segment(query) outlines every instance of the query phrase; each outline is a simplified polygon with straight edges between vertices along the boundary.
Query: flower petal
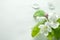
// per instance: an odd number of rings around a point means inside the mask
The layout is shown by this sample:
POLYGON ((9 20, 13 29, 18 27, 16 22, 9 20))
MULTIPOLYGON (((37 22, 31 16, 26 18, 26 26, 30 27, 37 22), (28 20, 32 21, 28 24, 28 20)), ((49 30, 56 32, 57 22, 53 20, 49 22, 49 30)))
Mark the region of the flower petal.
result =
POLYGON ((52 32, 51 26, 50 28, 48 25, 48 30, 47 28, 48 32, 52 32))
POLYGON ((48 21, 52 21, 55 22, 57 20, 58 16, 54 13, 51 13, 53 14, 49 15, 48 19, 50 20, 48 21))
POLYGON ((39 28, 43 29, 44 27, 44 25, 40 25, 39 28))
POLYGON ((44 32, 44 36, 48 36, 48 32, 44 32))
POLYGON ((45 22, 45 24, 47 27, 48 32, 51 32, 52 30, 50 26, 50 22, 45 22))
POLYGON ((46 37, 48 34, 48 32, 52 32, 51 31, 50 27, 48 27, 44 25, 42 25, 38 26, 40 27, 40 33, 45 35, 46 37))
POLYGON ((39 20, 41 22, 47 20, 47 18, 45 17, 38 17, 36 18, 38 22, 39 20))
POLYGON ((59 24, 60 23, 55 23, 51 22, 51 27, 55 29, 58 28, 59 24))
POLYGON ((50 26, 50 22, 46 21, 48 22, 45 22, 46 27, 47 26, 50 26))

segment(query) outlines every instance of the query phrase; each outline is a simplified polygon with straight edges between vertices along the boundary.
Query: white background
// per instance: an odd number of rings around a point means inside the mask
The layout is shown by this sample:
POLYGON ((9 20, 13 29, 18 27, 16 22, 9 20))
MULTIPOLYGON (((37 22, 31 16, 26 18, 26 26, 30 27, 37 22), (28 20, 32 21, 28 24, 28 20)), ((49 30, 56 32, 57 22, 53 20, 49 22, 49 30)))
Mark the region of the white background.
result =
POLYGON ((60 15, 60 0, 53 0, 55 1, 47 0, 37 0, 39 1, 35 0, 0 0, 0 40, 32 40, 30 33, 31 32, 31 28, 36 24, 33 18, 33 15, 35 10, 32 8, 33 4, 38 2, 39 3, 40 3, 41 10, 42 9, 43 9, 48 12, 49 11, 47 7, 48 6, 47 2, 50 2, 48 1, 53 2, 54 2, 54 4, 56 7, 56 13, 60 15), (37 1, 37 2, 36 2, 36 1, 37 1))

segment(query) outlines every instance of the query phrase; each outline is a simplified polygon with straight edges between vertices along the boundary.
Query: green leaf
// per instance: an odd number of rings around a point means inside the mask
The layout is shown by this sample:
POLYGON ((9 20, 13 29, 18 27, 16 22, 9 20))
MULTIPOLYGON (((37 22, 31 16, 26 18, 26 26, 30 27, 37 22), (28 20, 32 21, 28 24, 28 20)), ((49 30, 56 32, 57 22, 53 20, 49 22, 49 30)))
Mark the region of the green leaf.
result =
POLYGON ((37 26, 36 24, 32 30, 32 34, 31 32, 32 37, 34 37, 39 33, 40 29, 39 27, 38 29, 39 24, 38 22, 37 26))
POLYGON ((45 16, 45 12, 42 10, 37 10, 33 16, 35 17, 40 16, 45 16))
POLYGON ((59 27, 55 29, 53 29, 55 38, 58 39, 60 38, 60 24, 59 27))
POLYGON ((59 22, 60 24, 60 18, 58 18, 57 22, 59 22))

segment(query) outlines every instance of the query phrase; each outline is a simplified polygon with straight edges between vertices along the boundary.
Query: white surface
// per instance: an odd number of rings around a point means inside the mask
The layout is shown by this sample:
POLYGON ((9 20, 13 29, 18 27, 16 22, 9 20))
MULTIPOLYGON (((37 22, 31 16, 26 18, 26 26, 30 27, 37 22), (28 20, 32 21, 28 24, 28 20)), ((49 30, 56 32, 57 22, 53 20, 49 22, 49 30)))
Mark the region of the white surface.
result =
MULTIPOLYGON (((30 35, 31 27, 33 27, 35 24, 33 17, 34 9, 32 9, 32 5, 34 4, 36 0, 0 0, 0 40, 32 40, 30 35)), ((37 2, 40 3, 40 7, 46 11, 48 11, 47 4, 47 3, 48 2, 44 1, 40 0, 42 1, 37 2), (42 4, 41 5, 41 3, 42 3, 42 4)), ((56 5, 56 11, 60 16, 59 12, 60 14, 60 5, 59 7, 60 3, 60 0, 56 0, 55 2, 53 1, 55 5, 56 3, 55 7, 56 5)), ((49 0, 49 1, 50 1, 51 0, 49 0)))

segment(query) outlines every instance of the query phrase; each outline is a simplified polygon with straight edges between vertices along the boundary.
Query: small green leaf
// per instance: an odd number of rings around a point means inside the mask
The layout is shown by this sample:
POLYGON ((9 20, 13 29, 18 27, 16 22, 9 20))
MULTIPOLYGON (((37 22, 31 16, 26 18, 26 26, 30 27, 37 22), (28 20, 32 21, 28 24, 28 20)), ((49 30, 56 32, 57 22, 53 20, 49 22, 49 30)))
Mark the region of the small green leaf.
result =
POLYGON ((34 26, 32 33, 32 37, 34 37, 39 33, 40 29, 39 27, 38 29, 37 25, 35 28, 34 26))
POLYGON ((37 26, 36 24, 32 30, 32 34, 31 32, 32 37, 34 37, 39 33, 40 29, 39 27, 38 29, 39 24, 38 22, 37 26))
POLYGON ((38 10, 38 12, 37 10, 33 16, 35 17, 40 16, 45 16, 45 12, 42 10, 38 10))
POLYGON ((57 22, 59 22, 60 24, 60 18, 58 18, 57 22))

